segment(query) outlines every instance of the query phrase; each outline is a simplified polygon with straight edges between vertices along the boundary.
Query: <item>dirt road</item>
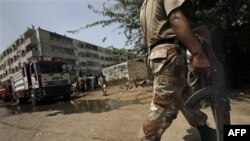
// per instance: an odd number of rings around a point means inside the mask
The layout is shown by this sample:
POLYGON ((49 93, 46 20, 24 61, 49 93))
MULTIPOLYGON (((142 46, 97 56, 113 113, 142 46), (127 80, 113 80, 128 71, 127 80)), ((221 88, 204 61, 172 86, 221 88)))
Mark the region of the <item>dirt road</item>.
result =
MULTIPOLYGON (((139 129, 148 112, 149 102, 151 97, 152 87, 140 88, 130 90, 120 89, 119 86, 113 86, 108 89, 109 96, 102 96, 101 91, 95 91, 86 95, 80 94, 73 96, 71 101, 66 103, 57 99, 36 107, 29 105, 17 106, 12 103, 4 103, 0 102, 0 140, 3 141, 79 141, 136 141, 138 132, 139 129)), ((162 141, 200 141, 199 135, 196 129, 190 127, 180 112, 177 118, 172 125, 163 136, 162 141)), ((231 115, 232 124, 250 124, 250 98, 246 95, 242 94, 242 96, 231 99, 231 104, 232 108, 231 115)), ((206 113, 208 113, 211 118, 211 114, 208 109, 204 109, 206 113)), ((214 126, 212 122, 210 126, 214 126)))

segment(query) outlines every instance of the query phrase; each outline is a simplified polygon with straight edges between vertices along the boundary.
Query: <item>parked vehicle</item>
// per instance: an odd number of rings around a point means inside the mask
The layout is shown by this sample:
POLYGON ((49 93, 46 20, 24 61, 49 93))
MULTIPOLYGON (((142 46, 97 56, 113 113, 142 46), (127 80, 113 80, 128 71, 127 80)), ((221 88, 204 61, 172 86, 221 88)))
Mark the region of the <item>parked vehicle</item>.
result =
POLYGON ((63 96, 65 100, 69 100, 72 93, 70 75, 66 68, 66 66, 64 62, 60 59, 52 58, 38 57, 40 58, 24 65, 21 70, 14 75, 11 80, 13 91, 13 96, 16 101, 18 104, 23 103, 29 100, 31 100, 32 104, 36 106, 39 101, 44 100, 50 98, 56 97, 63 96))
POLYGON ((5 81, 7 82, 1 82, 0 85, 0 99, 1 99, 5 102, 11 100, 12 96, 12 89, 10 81, 5 81))

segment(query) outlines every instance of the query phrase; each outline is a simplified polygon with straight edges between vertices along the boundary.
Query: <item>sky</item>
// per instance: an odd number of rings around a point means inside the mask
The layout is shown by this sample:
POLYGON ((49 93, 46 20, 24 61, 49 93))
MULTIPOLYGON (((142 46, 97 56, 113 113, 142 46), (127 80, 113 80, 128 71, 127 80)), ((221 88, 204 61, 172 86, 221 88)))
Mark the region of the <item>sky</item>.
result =
POLYGON ((126 38, 123 34, 118 34, 123 30, 118 29, 118 25, 113 25, 104 28, 100 26, 95 27, 86 29, 83 29, 78 33, 73 34, 66 31, 70 30, 74 30, 101 19, 105 19, 107 18, 102 16, 94 13, 87 8, 90 3, 93 7, 97 9, 101 9, 103 4, 106 0, 0 0, 0 53, 5 49, 19 37, 28 27, 32 27, 32 24, 36 28, 40 27, 40 28, 61 34, 76 39, 103 47, 106 47, 112 45, 115 47, 120 48, 124 47, 126 38), (103 37, 107 37, 107 41, 103 42, 103 37))

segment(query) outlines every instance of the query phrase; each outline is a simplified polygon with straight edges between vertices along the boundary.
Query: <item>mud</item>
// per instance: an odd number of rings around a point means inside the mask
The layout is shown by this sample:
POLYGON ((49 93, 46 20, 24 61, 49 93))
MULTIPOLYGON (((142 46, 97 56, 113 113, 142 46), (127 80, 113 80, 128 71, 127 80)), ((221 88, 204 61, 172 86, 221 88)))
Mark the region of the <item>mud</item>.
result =
MULTIPOLYGON (((59 99, 46 102, 38 106, 34 107, 29 103, 29 104, 18 106, 14 103, 4 103, 0 102, 0 140, 7 141, 11 141, 16 140, 21 141, 25 141, 29 140, 34 141, 97 141, 101 140, 110 141, 133 141, 137 140, 138 132, 141 128, 142 123, 148 115, 149 106, 152 98, 152 87, 141 87, 131 90, 121 90, 119 86, 114 86, 112 87, 108 87, 109 96, 102 96, 102 91, 95 91, 88 94, 80 94, 72 97, 72 101, 66 102, 59 99)), ((191 127, 180 111, 177 118, 165 133, 164 133, 161 141, 200 141, 199 133, 197 129, 191 127)), ((231 99, 231 120, 232 124, 249 124, 250 122, 249 114, 250 104, 250 99, 245 97, 238 99, 231 99)), ((203 108, 202 110, 208 115, 209 119, 208 121, 210 126, 214 129, 213 116, 210 108, 203 108)))
POLYGON ((54 113, 46 115, 49 116, 55 116, 59 114, 63 114, 65 115, 77 113, 83 113, 87 112, 94 113, 100 113, 109 111, 117 109, 121 107, 129 105, 138 103, 138 101, 134 100, 124 100, 104 99, 100 99, 98 100, 72 100, 68 102, 56 101, 50 101, 41 105, 35 106, 29 105, 31 104, 22 105, 18 105, 14 103, 4 103, 0 104, 1 109, 2 108, 6 108, 5 112, 1 112, 0 117, 0 119, 3 118, 13 115, 16 115, 26 113, 30 113, 48 111, 57 111, 54 113))

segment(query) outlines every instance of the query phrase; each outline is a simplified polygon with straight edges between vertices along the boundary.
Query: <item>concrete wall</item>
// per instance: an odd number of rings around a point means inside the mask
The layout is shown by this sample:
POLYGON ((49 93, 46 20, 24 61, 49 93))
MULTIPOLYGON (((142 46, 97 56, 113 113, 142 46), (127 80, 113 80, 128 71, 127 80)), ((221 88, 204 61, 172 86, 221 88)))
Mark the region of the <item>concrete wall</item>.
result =
POLYGON ((129 80, 140 79, 152 79, 152 73, 151 73, 146 61, 146 57, 143 58, 134 60, 128 62, 128 66, 129 80))
POLYGON ((102 69, 102 73, 106 76, 107 81, 119 79, 124 78, 124 77, 128 79, 128 80, 143 79, 148 79, 153 80, 153 75, 148 66, 147 63, 146 58, 148 57, 144 57, 140 59, 133 60, 115 65, 108 67, 102 69))
POLYGON ((124 78, 128 78, 127 79, 129 78, 128 71, 127 62, 125 62, 120 64, 119 64, 108 67, 102 69, 102 73, 106 76, 106 80, 108 81, 113 80, 124 78))

